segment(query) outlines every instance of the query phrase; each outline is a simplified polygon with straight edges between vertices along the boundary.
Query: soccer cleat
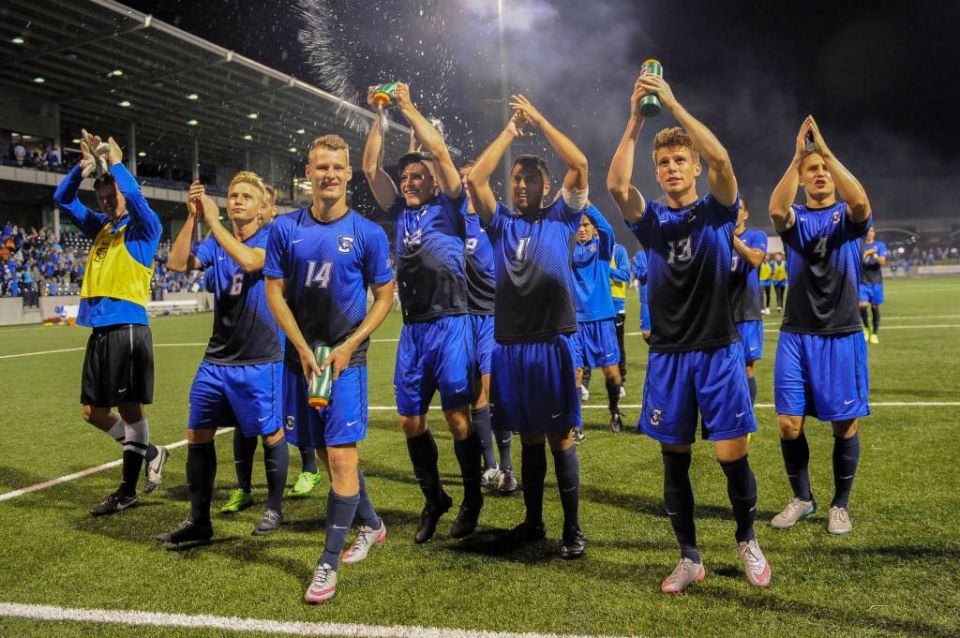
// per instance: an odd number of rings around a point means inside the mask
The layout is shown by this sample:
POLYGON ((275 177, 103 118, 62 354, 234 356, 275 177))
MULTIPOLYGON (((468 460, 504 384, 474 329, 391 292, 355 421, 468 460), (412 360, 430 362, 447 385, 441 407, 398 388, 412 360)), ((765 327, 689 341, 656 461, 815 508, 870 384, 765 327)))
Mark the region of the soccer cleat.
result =
POLYGON ((870 343, 875 345, 879 344, 879 340, 877 334, 875 333, 871 333, 869 340, 870 343))
POLYGON ((372 547, 383 544, 386 540, 387 534, 385 523, 381 522, 380 529, 373 529, 367 526, 361 525, 354 541, 343 555, 342 562, 349 564, 359 562, 364 560, 372 547))
POLYGON ((578 445, 582 443, 585 439, 585 434, 583 428, 574 428, 573 433, 573 442, 578 445))
POLYGON ((613 433, 619 433, 622 431, 623 427, 622 415, 619 413, 611 414, 610 424, 610 428, 613 433))
POLYGON ((472 502, 464 501, 461 505, 457 515, 451 527, 451 536, 455 539, 460 539, 469 535, 475 531, 480 513, 482 509, 483 503, 482 499, 477 502, 472 502))
POLYGON ((579 526, 569 526, 564 531, 559 553, 562 559, 576 559, 582 557, 585 552, 585 538, 579 526))
POLYGON ((293 498, 303 498, 308 496, 322 480, 322 476, 319 472, 315 473, 307 472, 301 472, 298 477, 293 487, 288 490, 287 496, 293 498))
POLYGON ((771 527, 778 529, 788 529, 793 527, 800 519, 805 518, 813 514, 817 508, 815 500, 804 501, 794 496, 788 503, 785 508, 772 519, 770 523, 771 527))
POLYGON ((323 604, 330 600, 336 593, 337 573, 333 567, 326 563, 322 563, 317 566, 313 579, 304 596, 304 601, 308 604, 323 604))
POLYGON ((756 539, 738 543, 738 547, 740 558, 745 570, 746 575, 749 581, 753 586, 763 588, 769 585, 771 578, 771 568, 765 557, 760 549, 756 539))
POLYGON ((518 482, 511 468, 501 471, 497 484, 497 492, 504 497, 512 494, 518 489, 518 482))
POLYGON ((436 504, 427 503, 421 513, 421 517, 414 536, 415 543, 421 544, 431 539, 435 533, 437 524, 440 517, 452 507, 452 500, 450 496, 444 493, 440 503, 436 504))
POLYGON ((145 483, 143 491, 146 495, 152 492, 162 483, 162 471, 170 455, 169 450, 163 446, 157 446, 157 456, 151 461, 145 464, 144 473, 145 471, 145 483))
POLYGON ((782 310, 782 306, 778 306, 777 308, 777 312, 781 314, 782 314, 783 308, 782 310))
POLYGON ((278 510, 266 509, 261 520, 253 530, 251 535, 262 536, 270 535, 279 530, 282 524, 282 515, 278 510))
POLYGON ((625 386, 626 385, 621 385, 620 388, 620 395, 619 393, 620 398, 622 398, 626 397, 627 393, 625 386))
POLYGON ((221 508, 221 513, 237 513, 253 505, 254 499, 250 493, 238 488, 233 491, 228 501, 221 508))
POLYGON ((846 507, 832 506, 828 512, 828 520, 827 529, 830 534, 839 535, 845 535, 850 533, 853 527, 846 507))
POLYGON ((192 542, 209 542, 213 535, 213 530, 210 521, 197 523, 191 518, 187 518, 176 528, 170 532, 157 535, 156 540, 161 543, 178 544, 192 542))
POLYGON ((580 394, 581 402, 585 402, 589 400, 590 393, 588 388, 582 385, 579 389, 580 394))
POLYGON ((501 472, 496 465, 487 467, 482 471, 481 478, 481 486, 486 487, 491 487, 496 485, 501 472))
POLYGON ((524 521, 510 530, 508 533, 510 542, 513 546, 540 541, 546 537, 546 529, 544 523, 541 521, 535 524, 528 521, 524 521))
POLYGON ((687 589, 691 585, 702 582, 705 578, 705 570, 702 563, 694 563, 690 558, 682 558, 673 571, 661 584, 661 590, 663 593, 674 594, 681 593, 687 589))
POLYGON ((124 495, 118 491, 108 496, 99 504, 90 509, 90 513, 95 517, 113 514, 135 506, 140 502, 136 495, 124 495))

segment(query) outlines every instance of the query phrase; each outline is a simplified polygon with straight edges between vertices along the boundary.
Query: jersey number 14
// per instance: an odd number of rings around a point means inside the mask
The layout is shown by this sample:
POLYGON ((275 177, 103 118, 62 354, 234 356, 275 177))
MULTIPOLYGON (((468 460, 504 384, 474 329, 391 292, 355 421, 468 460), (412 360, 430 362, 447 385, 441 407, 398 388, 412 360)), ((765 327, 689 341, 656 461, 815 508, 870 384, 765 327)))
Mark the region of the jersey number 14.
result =
POLYGON ((327 288, 330 281, 332 266, 332 262, 326 261, 320 262, 309 260, 305 284, 307 288, 315 285, 321 288, 327 288))

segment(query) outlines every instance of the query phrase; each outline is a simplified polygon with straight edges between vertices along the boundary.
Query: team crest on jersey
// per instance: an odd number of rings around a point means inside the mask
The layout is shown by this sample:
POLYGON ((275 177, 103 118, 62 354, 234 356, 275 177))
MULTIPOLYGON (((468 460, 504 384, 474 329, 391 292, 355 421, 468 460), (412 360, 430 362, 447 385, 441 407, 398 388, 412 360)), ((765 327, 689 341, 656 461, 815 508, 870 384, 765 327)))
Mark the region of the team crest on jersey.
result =
POLYGON ((337 242, 338 240, 338 246, 337 250, 341 253, 350 253, 352 250, 354 242, 354 238, 349 236, 339 236, 337 242))
POLYGON ((403 240, 404 246, 408 248, 421 245, 422 241, 422 229, 418 228, 414 232, 410 232, 404 229, 403 240))
POLYGON ((591 244, 589 248, 589 251, 592 253, 596 253, 598 249, 598 245, 596 244, 591 244))
POLYGON ((663 414, 661 408, 654 408, 651 412, 650 419, 651 426, 658 427, 661 425, 662 419, 663 414))
POLYGON ((295 428, 295 417, 292 415, 287 415, 285 418, 284 426, 286 430, 292 432, 295 428))
POLYGON ((839 223, 841 219, 841 215, 840 211, 834 211, 832 215, 832 222, 833 224, 837 224, 839 223))

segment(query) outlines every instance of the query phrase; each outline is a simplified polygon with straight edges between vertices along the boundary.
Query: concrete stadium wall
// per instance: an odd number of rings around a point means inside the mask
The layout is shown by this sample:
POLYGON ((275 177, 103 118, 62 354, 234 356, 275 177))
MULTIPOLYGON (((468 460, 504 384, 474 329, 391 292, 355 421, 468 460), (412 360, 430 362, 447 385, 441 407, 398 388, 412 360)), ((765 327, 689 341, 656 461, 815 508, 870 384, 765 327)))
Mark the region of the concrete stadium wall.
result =
POLYGON ((0 299, 0 325, 15 325, 22 323, 23 307, 23 299, 20 297, 12 297, 10 298, 4 298, 0 299))
MULTIPOLYGON (((80 301, 80 296, 47 296, 39 298, 39 312, 36 308, 24 309, 23 304, 23 299, 19 297, 11 298, 0 298, 0 326, 9 325, 35 324, 40 323, 45 319, 58 316, 56 307, 63 306, 78 305, 80 301)), ((196 301, 198 312, 212 312, 214 301, 213 293, 205 292, 186 292, 168 293, 165 298, 165 302, 188 301, 196 301)))

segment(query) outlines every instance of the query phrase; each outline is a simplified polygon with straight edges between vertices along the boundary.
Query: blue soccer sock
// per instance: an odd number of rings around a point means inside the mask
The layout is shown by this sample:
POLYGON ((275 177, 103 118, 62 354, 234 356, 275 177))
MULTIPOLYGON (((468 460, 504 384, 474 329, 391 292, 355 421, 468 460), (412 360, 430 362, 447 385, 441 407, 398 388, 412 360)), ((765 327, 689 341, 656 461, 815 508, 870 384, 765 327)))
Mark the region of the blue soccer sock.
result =
POLYGON ((216 451, 214 441, 204 443, 196 443, 188 444, 187 471, 188 490, 191 506, 191 519, 195 522, 210 521, 210 510, 217 468, 216 451))
POLYGON ((264 461, 268 493, 266 504, 267 509, 281 512, 283 492, 285 488, 289 469, 289 449, 286 440, 282 438, 272 444, 264 446, 264 461))
POLYGON ((545 452, 545 443, 522 445, 521 460, 521 474, 523 497, 526 510, 526 521, 531 524, 538 525, 543 521, 542 513, 544 485, 547 466, 545 452))
POLYGON ((361 525, 364 525, 372 529, 380 529, 382 522, 373 505, 366 488, 365 477, 363 471, 358 468, 359 490, 359 498, 356 511, 356 515, 361 525))
POLYGON ((512 459, 512 446, 513 432, 509 430, 503 430, 495 432, 499 456, 499 466, 502 471, 513 470, 512 459))
POLYGON ((421 435, 406 439, 408 451, 413 467, 415 476, 428 504, 439 505, 444 498, 444 492, 441 485, 438 464, 438 450, 432 431, 428 430, 421 435))
POLYGON ((316 455, 316 450, 311 447, 298 447, 300 452, 302 465, 301 472, 306 472, 316 474, 318 470, 316 455))
POLYGON ((580 467, 576 446, 571 446, 564 450, 553 452, 555 471, 564 517, 564 530, 573 527, 579 527, 579 519, 578 514, 579 506, 580 467))
POLYGON ((802 430, 797 439, 789 440, 781 438, 780 443, 786 472, 795 497, 804 501, 812 501, 812 495, 809 476, 809 449, 805 434, 802 430))
POLYGON ((245 437, 239 427, 235 428, 233 435, 233 447, 234 467, 236 475, 238 488, 248 493, 252 491, 252 470, 254 458, 258 440, 257 437, 245 437))
POLYGON ((496 467, 497 465, 495 454, 493 448, 493 435, 491 423, 491 415, 490 406, 487 405, 482 408, 471 411, 472 422, 480 443, 485 467, 496 467))
POLYGON ((694 495, 689 476, 689 472, 692 456, 691 452, 682 453, 662 451, 664 469, 664 504, 680 548, 682 558, 688 558, 696 563, 701 563, 701 557, 697 547, 694 517, 694 495))
POLYGON ((753 540, 756 536, 753 527, 756 516, 757 490, 755 477, 746 456, 738 460, 730 462, 719 462, 727 478, 727 490, 737 525, 735 536, 737 543, 753 540))
POLYGON ((755 377, 747 377, 749 392, 752 404, 755 404, 758 391, 757 388, 757 383, 755 377))
POLYGON ((464 502, 477 504, 483 501, 481 483, 482 465, 482 455, 481 444, 476 432, 472 432, 466 439, 459 441, 454 441, 454 450, 460 467, 464 490, 464 502))
POLYGON ((335 493, 331 487, 328 493, 326 517, 325 516, 326 532, 324 550, 320 558, 320 563, 330 565, 335 571, 338 567, 340 556, 346 541, 347 536, 355 516, 359 499, 359 494, 344 496, 335 493))
POLYGON ((859 431, 850 438, 834 437, 833 462, 835 493, 831 506, 848 508, 848 502, 860 457, 860 444, 859 431))

